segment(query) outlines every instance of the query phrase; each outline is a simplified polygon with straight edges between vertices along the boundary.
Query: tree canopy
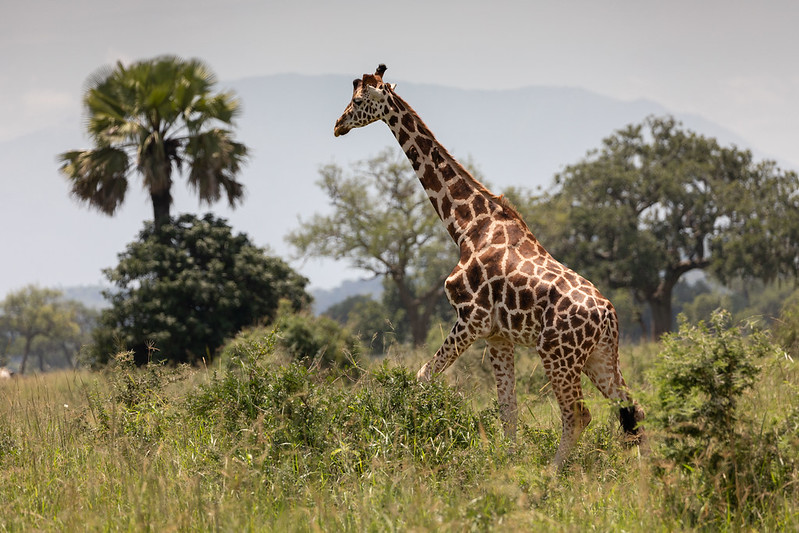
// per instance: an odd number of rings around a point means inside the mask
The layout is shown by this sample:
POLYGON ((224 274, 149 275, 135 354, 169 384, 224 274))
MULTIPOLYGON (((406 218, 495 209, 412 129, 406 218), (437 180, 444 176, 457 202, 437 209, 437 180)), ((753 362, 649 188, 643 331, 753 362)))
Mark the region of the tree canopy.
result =
POLYGON ((83 306, 78 302, 64 299, 62 291, 29 285, 17 291, 9 293, 0 304, 0 359, 5 359, 11 351, 22 355, 19 371, 20 375, 26 372, 28 359, 32 355, 38 355, 40 372, 45 369, 45 360, 52 357, 54 352, 63 352, 65 363, 74 366, 76 356, 87 336, 94 322, 94 313, 83 306))
POLYGON ((631 289, 638 300, 648 304, 652 313, 652 334, 655 338, 672 329, 671 301, 673 288, 684 273, 703 268, 724 281, 734 278, 772 280, 780 276, 795 276, 799 267, 799 181, 795 172, 781 170, 773 161, 756 162, 749 150, 720 146, 716 140, 685 129, 672 118, 648 117, 642 124, 630 125, 603 140, 602 147, 556 175, 554 191, 521 206, 535 233, 552 254, 596 283, 603 290, 622 287, 631 289))
POLYGON ((333 211, 327 215, 316 214, 286 238, 305 257, 323 257, 347 261, 353 266, 383 277, 389 282, 387 293, 394 293, 410 329, 412 341, 418 345, 424 342, 433 316, 445 301, 443 288, 444 280, 458 260, 457 248, 453 245, 405 157, 388 148, 374 158, 354 163, 349 174, 336 165, 327 165, 320 170, 319 185, 328 195, 333 211))
POLYGON ((295 272, 281 259, 266 255, 263 249, 254 246, 245 234, 234 235, 225 221, 209 214, 201 218, 184 214, 157 232, 152 223, 147 223, 138 240, 130 243, 120 257, 118 266, 103 272, 114 287, 104 293, 113 305, 101 313, 100 325, 95 331, 94 361, 101 364, 117 350, 133 349, 137 364, 146 363, 148 359, 192 362, 214 354, 226 338, 232 337, 243 327, 274 320, 282 298, 289 301, 291 308, 298 310, 310 304, 310 297, 305 290, 308 280, 295 272))
POLYGON ((224 195, 233 207, 243 196, 243 185, 235 179, 247 156, 248 148, 234 140, 229 129, 239 110, 239 103, 231 92, 213 92, 217 79, 207 65, 198 59, 185 60, 172 56, 163 56, 125 66, 120 61, 114 68, 104 67, 89 78, 83 102, 87 120, 87 131, 94 145, 91 149, 70 151, 60 154, 61 172, 69 179, 72 195, 111 216, 124 201, 131 174, 138 173, 152 200, 155 226, 160 227, 169 220, 172 195, 173 173, 185 169, 189 186, 196 191, 201 201, 213 204, 224 195))

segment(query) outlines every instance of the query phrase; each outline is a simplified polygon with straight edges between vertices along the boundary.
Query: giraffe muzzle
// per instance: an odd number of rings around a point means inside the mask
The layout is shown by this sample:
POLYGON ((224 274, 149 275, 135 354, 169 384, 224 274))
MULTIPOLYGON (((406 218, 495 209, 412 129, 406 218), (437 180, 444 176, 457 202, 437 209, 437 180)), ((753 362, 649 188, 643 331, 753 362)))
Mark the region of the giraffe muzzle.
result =
POLYGON ((344 117, 340 117, 337 121, 334 128, 334 136, 337 137, 347 134, 351 129, 349 126, 345 125, 345 121, 344 117))

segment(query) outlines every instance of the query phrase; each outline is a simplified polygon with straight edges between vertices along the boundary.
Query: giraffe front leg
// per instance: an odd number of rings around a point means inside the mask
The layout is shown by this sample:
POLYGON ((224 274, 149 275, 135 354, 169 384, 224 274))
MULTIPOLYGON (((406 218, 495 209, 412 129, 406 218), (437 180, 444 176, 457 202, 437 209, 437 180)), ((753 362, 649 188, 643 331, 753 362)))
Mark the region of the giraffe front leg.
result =
POLYGON ((459 321, 454 325, 445 339, 441 347, 437 351, 433 358, 423 365, 416 375, 418 381, 430 381, 434 375, 441 373, 449 367, 475 340, 475 335, 470 333, 463 323, 459 321))
POLYGON ((490 362, 494 371, 500 415, 506 438, 515 442, 516 436, 518 408, 517 403, 514 352, 514 345, 508 341, 492 339, 486 342, 490 362))

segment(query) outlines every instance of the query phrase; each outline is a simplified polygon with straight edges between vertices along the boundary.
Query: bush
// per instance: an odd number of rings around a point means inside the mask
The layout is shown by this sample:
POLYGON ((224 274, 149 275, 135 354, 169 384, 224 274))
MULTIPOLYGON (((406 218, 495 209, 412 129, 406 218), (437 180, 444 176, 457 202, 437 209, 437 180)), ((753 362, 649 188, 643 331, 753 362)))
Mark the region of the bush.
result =
POLYGON ((307 313, 284 312, 280 313, 277 323, 278 333, 278 344, 295 360, 305 362, 307 366, 318 365, 324 368, 336 368, 346 370, 351 373, 351 377, 357 377, 357 360, 361 351, 360 341, 334 320, 323 316, 315 317, 307 313))
POLYGON ((200 219, 190 215, 183 215, 156 232, 151 222, 147 223, 138 240, 128 245, 117 267, 103 272, 116 288, 105 293, 112 307, 103 311, 95 336, 92 357, 94 364, 105 364, 111 354, 132 349, 135 363, 142 365, 148 362, 149 346, 155 346, 154 361, 193 362, 212 357, 225 340, 243 327, 275 319, 280 299, 288 299, 295 311, 307 305, 311 299, 304 289, 308 280, 297 274, 281 259, 267 256, 243 234, 234 235, 226 222, 209 214, 200 219))
POLYGON ((659 471, 665 478, 671 475, 682 481, 671 487, 670 502, 684 512, 693 523, 699 523, 711 515, 721 519, 732 515, 745 522, 779 498, 795 473, 796 462, 792 455, 785 453, 785 438, 791 438, 790 419, 770 420, 747 404, 742 408, 742 402, 750 400, 747 394, 760 376, 763 363, 777 360, 783 353, 763 332, 756 330, 746 333, 742 327, 732 326, 729 312, 716 310, 708 323, 700 322, 694 326, 683 321, 678 332, 665 336, 659 361, 651 377, 657 391, 654 406, 647 422, 664 435, 659 450, 664 460, 659 471), (689 490, 696 491, 699 497, 687 500, 684 493, 689 490))
POLYGON ((245 360, 233 357, 229 371, 214 374, 211 380, 188 398, 188 410, 194 416, 215 422, 237 441, 237 453, 273 481, 285 471, 292 470, 282 480, 306 480, 309 475, 319 479, 352 474, 363 475, 377 465, 401 468, 409 462, 432 466, 479 460, 485 454, 475 454, 488 442, 492 442, 497 434, 495 412, 476 413, 471 410, 468 399, 439 380, 426 384, 420 384, 406 368, 382 366, 364 376, 353 387, 331 382, 329 372, 316 367, 310 368, 295 362, 276 367, 269 361, 278 343, 277 333, 272 332, 262 343, 263 351, 256 357, 245 360))

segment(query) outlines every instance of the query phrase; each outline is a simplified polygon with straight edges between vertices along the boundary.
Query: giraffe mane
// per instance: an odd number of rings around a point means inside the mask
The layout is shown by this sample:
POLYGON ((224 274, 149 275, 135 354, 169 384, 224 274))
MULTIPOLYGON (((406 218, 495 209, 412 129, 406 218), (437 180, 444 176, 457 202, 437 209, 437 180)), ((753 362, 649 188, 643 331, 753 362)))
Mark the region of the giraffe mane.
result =
MULTIPOLYGON (((394 92, 390 85, 384 84, 387 90, 394 102, 400 106, 400 110, 405 110, 414 115, 416 121, 420 132, 436 141, 438 151, 440 155, 460 173, 468 178, 474 185, 474 187, 488 198, 498 204, 508 216, 518 220, 523 226, 529 230, 527 224, 508 198, 501 194, 497 195, 492 192, 481 182, 470 173, 457 159, 453 157, 443 145, 438 141, 419 115, 407 102, 394 92)), ((364 75, 364 81, 366 77, 372 75, 364 75)))

